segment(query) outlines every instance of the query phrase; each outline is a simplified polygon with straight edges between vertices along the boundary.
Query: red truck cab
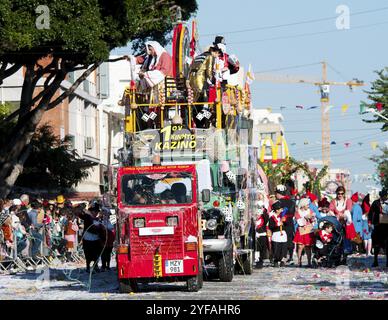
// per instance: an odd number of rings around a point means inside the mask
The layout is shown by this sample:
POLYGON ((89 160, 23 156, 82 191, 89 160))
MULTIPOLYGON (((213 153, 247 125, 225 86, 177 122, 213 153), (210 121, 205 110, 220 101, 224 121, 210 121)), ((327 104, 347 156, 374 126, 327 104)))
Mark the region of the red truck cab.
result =
POLYGON ((202 234, 197 203, 197 179, 195 165, 170 165, 167 166, 123 167, 118 170, 117 180, 118 200, 118 215, 117 230, 118 234, 117 255, 117 266, 119 283, 121 292, 138 291, 138 283, 144 282, 169 281, 186 281, 188 291, 198 291, 202 286, 203 279, 202 274, 202 234))

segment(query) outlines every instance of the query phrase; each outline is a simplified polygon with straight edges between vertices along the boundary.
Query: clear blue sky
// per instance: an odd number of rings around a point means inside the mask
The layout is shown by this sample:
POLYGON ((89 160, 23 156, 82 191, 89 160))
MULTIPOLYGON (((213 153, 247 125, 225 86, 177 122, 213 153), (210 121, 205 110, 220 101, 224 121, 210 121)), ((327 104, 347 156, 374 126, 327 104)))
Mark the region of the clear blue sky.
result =
MULTIPOLYGON (((388 134, 380 132, 379 125, 363 123, 359 114, 359 102, 366 99, 366 94, 362 91, 370 88, 370 83, 375 77, 373 71, 388 66, 387 56, 388 46, 386 39, 388 32, 388 9, 351 16, 355 13, 388 7, 388 2, 379 0, 363 1, 310 1, 306 0, 290 1, 278 1, 245 0, 239 2, 228 0, 198 0, 199 8, 197 15, 202 46, 211 43, 215 34, 225 35, 228 51, 237 55, 244 67, 251 63, 254 71, 263 71, 292 66, 314 63, 326 60, 339 74, 329 68, 328 79, 336 81, 345 81, 356 77, 366 82, 367 86, 356 89, 352 94, 347 87, 331 87, 331 103, 334 107, 330 112, 331 140, 338 144, 331 146, 332 167, 340 167, 349 168, 353 174, 374 173, 374 164, 366 158, 377 152, 372 150, 370 141, 378 141, 382 146, 388 139, 388 134), (350 30, 336 30, 337 5, 346 4, 350 10, 350 30), (325 18, 334 17, 327 20, 278 28, 230 33, 230 32, 325 18), (341 106, 346 103, 351 106, 345 115, 342 115, 341 106), (303 36, 299 35, 326 31, 334 32, 303 36), (379 23, 386 23, 377 26, 359 27, 379 23), (351 146, 345 149, 344 142, 351 142, 351 146), (271 38, 280 38, 275 40, 264 40, 271 38)), ((280 112, 280 106, 286 106, 282 110, 286 136, 292 156, 300 160, 321 159, 321 145, 317 144, 321 139, 321 124, 320 109, 306 110, 295 109, 296 104, 306 107, 320 105, 320 98, 316 87, 310 85, 266 83, 256 81, 252 86, 253 99, 255 108, 271 106, 274 112, 280 112), (306 140, 309 144, 303 145, 306 140)), ((321 65, 279 71, 270 73, 307 76, 321 78, 321 65)), ((353 190, 366 191, 365 183, 353 183, 353 190)))
MULTIPOLYGON (((318 1, 305 0, 283 1, 244 0, 238 2, 234 0, 198 0, 199 7, 196 18, 199 26, 200 42, 202 47, 212 43, 215 35, 225 35, 228 52, 236 54, 244 67, 252 64, 253 70, 257 72, 299 65, 315 63, 325 60, 338 72, 328 69, 328 80, 343 81, 357 78, 366 82, 367 86, 355 89, 352 94, 347 87, 331 87, 331 103, 334 107, 330 112, 331 140, 338 143, 331 147, 332 168, 349 168, 353 174, 375 173, 374 164, 366 158, 379 151, 373 151, 369 142, 376 141, 382 146, 388 139, 388 134, 379 130, 380 125, 363 123, 360 119, 368 117, 358 115, 360 100, 366 100, 366 94, 362 91, 370 89, 370 82, 376 78, 373 70, 379 70, 388 65, 387 57, 388 47, 387 37, 388 31, 388 2, 379 0, 362 1, 350 0, 345 2, 332 0, 318 1), (336 8, 340 5, 347 5, 350 10, 350 30, 336 30, 336 8), (333 17, 315 22, 270 29, 262 27, 286 24, 333 17), (350 108, 345 115, 340 114, 342 104, 349 104, 350 108), (386 9, 364 14, 352 14, 386 7, 386 9), (234 31, 262 28, 262 30, 236 32, 234 31), (350 148, 345 148, 344 142, 351 142, 350 148), (319 33, 312 35, 303 34, 319 33)), ((255 108, 272 107, 274 112, 280 112, 280 106, 286 106, 283 110, 285 131, 291 155, 300 160, 321 159, 321 126, 320 109, 306 110, 295 109, 296 104, 306 107, 320 105, 320 97, 316 87, 310 85, 267 83, 255 81, 252 87, 253 104, 255 108), (305 140, 309 145, 304 145, 305 140)), ((320 79, 322 66, 318 65, 278 71, 271 73, 314 77, 320 79)), ((353 191, 367 192, 366 185, 374 185, 370 182, 360 183, 353 182, 353 191)))

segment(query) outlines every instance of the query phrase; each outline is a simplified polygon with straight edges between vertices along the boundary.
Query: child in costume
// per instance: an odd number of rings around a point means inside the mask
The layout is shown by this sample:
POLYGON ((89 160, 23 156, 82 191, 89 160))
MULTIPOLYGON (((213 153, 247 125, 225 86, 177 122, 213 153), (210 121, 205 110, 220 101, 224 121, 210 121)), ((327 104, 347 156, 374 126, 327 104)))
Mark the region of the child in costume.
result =
POLYGON ((262 268, 263 266, 264 261, 268 256, 268 243, 267 234, 268 228, 269 216, 266 209, 262 207, 258 209, 258 214, 256 222, 256 250, 259 254, 259 258, 256 263, 256 267, 258 268, 262 268))
POLYGON ((318 231, 317 236, 316 244, 315 245, 317 249, 317 254, 318 262, 322 262, 321 261, 323 257, 324 256, 328 255, 328 244, 332 241, 333 237, 333 227, 330 223, 326 222, 325 222, 320 230, 318 231))
POLYGON ((366 213, 362 215, 362 225, 361 223, 362 230, 361 235, 364 243, 364 247, 366 252, 366 256, 370 256, 371 255, 372 243, 372 236, 371 238, 372 233, 373 225, 368 222, 368 213, 370 212, 366 212, 366 213))
POLYGON ((293 242, 297 245, 298 263, 301 268, 302 264, 302 255, 303 249, 306 253, 309 267, 311 266, 311 259, 312 253, 311 249, 314 243, 314 234, 313 227, 316 222, 316 218, 314 213, 309 206, 310 202, 308 198, 302 198, 298 204, 298 209, 295 215, 295 219, 298 224, 298 228, 295 235, 293 242))
POLYGON ((270 215, 269 222, 269 229, 271 232, 271 242, 273 262, 273 266, 276 267, 281 266, 282 268, 285 264, 287 257, 287 234, 283 227, 284 227, 283 223, 286 221, 286 217, 281 217, 282 211, 283 213, 283 208, 280 202, 278 200, 272 204, 272 211, 270 215))

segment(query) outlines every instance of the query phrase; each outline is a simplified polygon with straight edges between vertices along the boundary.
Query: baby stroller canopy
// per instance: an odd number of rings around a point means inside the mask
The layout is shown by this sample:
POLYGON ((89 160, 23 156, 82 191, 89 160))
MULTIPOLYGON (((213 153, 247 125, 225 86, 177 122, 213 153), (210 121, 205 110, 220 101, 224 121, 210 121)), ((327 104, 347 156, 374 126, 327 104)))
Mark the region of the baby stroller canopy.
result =
POLYGON ((338 233, 341 233, 342 227, 341 223, 340 223, 336 217, 332 216, 329 216, 319 219, 318 224, 319 228, 323 223, 327 222, 332 224, 338 233))

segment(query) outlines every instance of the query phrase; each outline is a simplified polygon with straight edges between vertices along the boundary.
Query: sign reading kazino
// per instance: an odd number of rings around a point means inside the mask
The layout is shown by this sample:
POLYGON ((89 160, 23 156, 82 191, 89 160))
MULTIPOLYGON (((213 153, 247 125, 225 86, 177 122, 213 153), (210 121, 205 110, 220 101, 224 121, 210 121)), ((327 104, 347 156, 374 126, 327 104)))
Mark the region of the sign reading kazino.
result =
POLYGON ((169 151, 189 149, 196 149, 197 145, 196 135, 191 133, 187 128, 185 128, 181 125, 170 125, 160 130, 160 137, 159 141, 154 141, 154 151, 169 151))

